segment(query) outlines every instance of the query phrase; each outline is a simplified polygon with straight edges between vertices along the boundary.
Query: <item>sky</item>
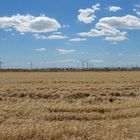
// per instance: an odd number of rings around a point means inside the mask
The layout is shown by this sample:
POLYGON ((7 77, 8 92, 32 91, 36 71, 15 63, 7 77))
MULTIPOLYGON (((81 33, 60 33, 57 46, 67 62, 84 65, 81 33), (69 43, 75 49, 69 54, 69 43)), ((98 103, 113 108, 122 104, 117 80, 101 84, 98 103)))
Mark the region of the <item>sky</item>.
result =
POLYGON ((31 63, 32 62, 34 68, 67 67, 81 67, 81 60, 87 61, 92 66, 98 67, 119 66, 140 66, 140 0, 11 0, 1 0, 0 3, 0 59, 3 63, 3 66, 7 68, 18 68, 22 67, 26 68, 30 67, 31 63))

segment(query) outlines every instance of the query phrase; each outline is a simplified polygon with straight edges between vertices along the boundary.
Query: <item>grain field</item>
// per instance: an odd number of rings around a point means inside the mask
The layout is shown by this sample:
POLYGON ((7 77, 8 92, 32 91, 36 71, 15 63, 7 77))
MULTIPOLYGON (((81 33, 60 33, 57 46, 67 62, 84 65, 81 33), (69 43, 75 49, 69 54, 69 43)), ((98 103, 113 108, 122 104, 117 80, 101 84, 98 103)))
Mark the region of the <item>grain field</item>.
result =
POLYGON ((1 72, 0 75, 0 140, 139 140, 140 138, 140 72, 16 72, 1 72))

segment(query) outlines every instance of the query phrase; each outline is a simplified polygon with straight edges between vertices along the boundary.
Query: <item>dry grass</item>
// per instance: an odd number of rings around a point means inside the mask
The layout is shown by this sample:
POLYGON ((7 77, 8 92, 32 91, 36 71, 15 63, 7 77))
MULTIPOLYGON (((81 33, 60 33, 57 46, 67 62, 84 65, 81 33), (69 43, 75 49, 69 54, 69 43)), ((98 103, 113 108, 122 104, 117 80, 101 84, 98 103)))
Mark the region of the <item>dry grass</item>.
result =
POLYGON ((140 72, 41 72, 14 73, 10 72, 4 73, 0 73, 0 140, 124 140, 140 140, 140 72))

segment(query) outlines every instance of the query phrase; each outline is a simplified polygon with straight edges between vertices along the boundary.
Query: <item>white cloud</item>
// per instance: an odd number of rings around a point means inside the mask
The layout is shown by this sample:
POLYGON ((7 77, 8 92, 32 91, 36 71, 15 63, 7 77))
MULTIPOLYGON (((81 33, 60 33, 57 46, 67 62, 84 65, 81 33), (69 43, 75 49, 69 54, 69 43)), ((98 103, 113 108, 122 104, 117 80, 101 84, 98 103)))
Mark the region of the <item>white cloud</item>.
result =
POLYGON ((110 41, 112 42, 113 40, 116 44, 116 42, 126 40, 127 38, 126 36, 127 32, 125 31, 121 31, 127 29, 127 30, 129 29, 133 30, 131 29, 140 29, 140 18, 137 17, 132 15, 125 15, 127 16, 118 17, 112 16, 114 17, 106 17, 99 20, 96 24, 94 29, 92 29, 88 32, 86 32, 78 33, 79 36, 84 37, 98 37, 102 36, 105 37, 105 40, 110 41))
POLYGON ((79 61, 74 59, 65 59, 67 60, 63 60, 53 61, 48 61, 45 63, 50 64, 60 64, 63 63, 61 64, 65 63, 63 64, 67 63, 65 64, 70 63, 79 63, 79 61))
POLYGON ((140 3, 136 4, 135 3, 133 10, 139 17, 140 15, 140 3))
POLYGON ((140 29, 140 19, 138 17, 131 15, 125 15, 127 16, 118 17, 112 16, 114 17, 107 17, 100 19, 98 23, 96 24, 96 28, 100 29, 105 28, 111 28, 126 29, 140 29))
POLYGON ((69 38, 67 36, 57 35, 51 35, 46 38, 52 40, 59 39, 57 40, 61 39, 64 39, 69 38))
POLYGON ((41 52, 46 51, 46 49, 44 48, 38 48, 40 49, 36 49, 36 51, 41 52))
POLYGON ((4 31, 8 32, 12 32, 12 29, 10 28, 4 28, 4 31))
POLYGON ((92 37, 107 36, 121 36, 126 35, 126 32, 122 32, 117 29, 113 28, 104 28, 100 29, 92 29, 88 32, 84 32, 80 33, 77 34, 83 37, 92 37))
POLYGON ((116 42, 122 41, 127 39, 128 38, 124 35, 128 34, 126 32, 122 32, 117 29, 113 28, 108 29, 104 28, 105 29, 94 29, 90 30, 92 31, 79 33, 77 34, 83 37, 101 37, 101 36, 106 38, 104 40, 112 42, 114 44, 118 44, 116 42))
POLYGON ((139 17, 140 15, 140 11, 139 10, 134 8, 133 10, 139 17))
POLYGON ((105 37, 105 39, 106 41, 115 42, 123 41, 127 39, 127 37, 123 36, 117 36, 115 37, 105 37))
POLYGON ((63 55, 64 54, 73 53, 77 50, 71 49, 58 49, 56 50, 60 53, 59 54, 63 55))
POLYGON ((94 59, 89 62, 91 63, 105 63, 103 62, 105 61, 101 60, 94 59))
POLYGON ((61 26, 57 21, 56 19, 47 17, 48 16, 42 15, 37 17, 27 14, 28 15, 24 15, 16 14, 18 15, 14 15, 9 17, 5 16, 6 17, 0 17, 0 28, 4 29, 5 30, 15 29, 17 31, 22 33, 29 32, 36 33, 40 33, 56 31, 60 28, 61 28, 61 26))
POLYGON ((140 11, 136 11, 136 13, 139 17, 140 15, 140 11))
POLYGON ((64 25, 61 27, 65 28, 69 28, 71 26, 69 25, 64 25))
POLYGON ((77 60, 72 59, 69 59, 65 60, 55 61, 58 63, 79 63, 79 61, 77 60))
POLYGON ((20 35, 25 35, 25 33, 21 32, 20 31, 20 35))
POLYGON ((44 39, 54 40, 58 40, 68 38, 67 36, 58 35, 56 32, 56 35, 51 35, 47 37, 41 34, 33 34, 33 38, 34 37, 37 39, 46 40, 44 39))
POLYGON ((54 32, 51 34, 55 34, 60 35, 63 33, 61 32, 54 32))
POLYGON ((39 34, 33 34, 33 36, 34 38, 43 40, 47 39, 47 37, 43 35, 39 34))
POLYGON ((11 36, 15 36, 15 33, 11 33, 11 36))
POLYGON ((135 3, 134 7, 139 8, 140 8, 140 3, 136 4, 135 3))
POLYGON ((73 38, 68 41, 73 42, 77 42, 86 41, 88 39, 84 38, 73 38))
POLYGON ((109 11, 116 12, 120 10, 122 10, 122 8, 117 6, 109 6, 109 11))
POLYGON ((88 24, 92 23, 95 19, 96 17, 94 13, 98 10, 100 10, 100 5, 98 2, 97 4, 92 6, 92 8, 82 9, 79 10, 80 15, 79 13, 78 18, 78 20, 86 24, 88 24))

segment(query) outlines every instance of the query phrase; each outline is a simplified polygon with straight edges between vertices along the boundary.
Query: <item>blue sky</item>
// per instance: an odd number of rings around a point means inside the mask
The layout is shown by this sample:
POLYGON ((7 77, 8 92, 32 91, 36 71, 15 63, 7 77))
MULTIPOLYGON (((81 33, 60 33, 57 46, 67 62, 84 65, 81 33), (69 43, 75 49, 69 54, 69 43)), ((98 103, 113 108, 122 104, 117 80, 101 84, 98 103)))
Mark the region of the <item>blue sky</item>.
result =
POLYGON ((6 67, 29 67, 31 61, 34 67, 80 67, 82 63, 78 60, 87 60, 91 65, 98 66, 123 66, 140 65, 140 43, 139 39, 140 33, 140 1, 136 0, 91 0, 21 0, 0 0, 0 58, 6 67))

